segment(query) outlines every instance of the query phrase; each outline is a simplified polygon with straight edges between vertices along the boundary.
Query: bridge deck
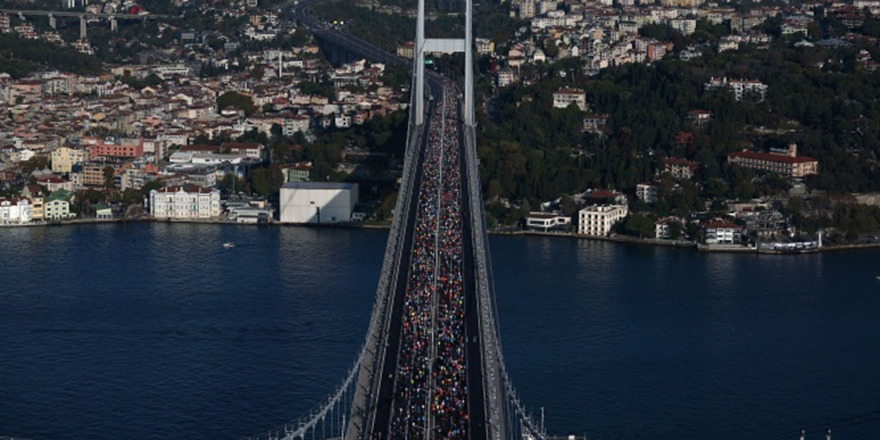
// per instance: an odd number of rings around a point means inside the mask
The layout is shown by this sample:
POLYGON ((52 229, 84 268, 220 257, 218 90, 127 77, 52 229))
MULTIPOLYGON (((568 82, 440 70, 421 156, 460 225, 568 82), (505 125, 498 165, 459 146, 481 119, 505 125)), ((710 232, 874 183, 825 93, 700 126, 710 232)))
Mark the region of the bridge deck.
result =
MULTIPOLYGON (((426 165, 426 149, 440 147, 430 144, 431 124, 439 124, 435 117, 430 119, 421 134, 416 175, 411 188, 408 213, 402 251, 398 263, 401 268, 391 289, 392 294, 387 332, 387 343, 379 349, 381 370, 366 425, 370 435, 364 437, 378 440, 406 438, 421 430, 416 437, 430 439, 447 438, 448 433, 434 431, 429 437, 424 434, 425 429, 435 430, 434 424, 429 428, 419 424, 430 423, 436 415, 447 427, 461 423, 467 426, 465 438, 472 440, 485 440, 487 436, 484 400, 482 346, 474 265, 475 260, 472 239, 473 235, 469 212, 470 194, 467 183, 468 170, 465 159, 464 131, 461 126, 460 102, 456 99, 450 120, 459 125, 452 130, 457 135, 454 144, 446 147, 454 150, 458 159, 454 164, 458 171, 458 176, 454 182, 446 175, 441 183, 459 192, 461 198, 456 200, 456 206, 446 207, 460 213, 461 218, 454 225, 456 231, 439 230, 439 236, 460 234, 460 248, 453 247, 456 254, 448 258, 460 258, 464 311, 462 340, 451 342, 464 348, 464 364, 466 379, 465 392, 462 396, 466 401, 466 412, 452 417, 433 409, 427 411, 416 403, 402 403, 402 396, 418 395, 426 391, 419 382, 401 380, 401 374, 412 374, 400 354, 412 345, 419 346, 419 342, 411 340, 403 332, 408 296, 413 294, 411 282, 417 266, 412 260, 419 244, 416 240, 420 199, 424 198, 424 190, 436 190, 430 185, 424 186, 426 171, 432 171, 436 176, 437 170, 427 170, 426 165), (418 414, 414 418, 401 422, 401 412, 418 414), (449 420, 457 416, 462 420, 449 420)), ((435 111, 437 103, 446 95, 455 96, 449 85, 435 79, 429 82, 429 91, 434 98, 429 105, 429 115, 435 111)), ((433 376, 440 375, 431 368, 454 361, 441 356, 427 362, 422 380, 431 381, 433 376)), ((450 295, 448 290, 439 289, 433 292, 434 304, 424 311, 426 317, 438 314, 437 296, 450 295)), ((435 383, 427 387, 427 392, 448 395, 453 391, 435 383)), ((434 328, 428 332, 432 335, 441 331, 433 322, 434 328)))

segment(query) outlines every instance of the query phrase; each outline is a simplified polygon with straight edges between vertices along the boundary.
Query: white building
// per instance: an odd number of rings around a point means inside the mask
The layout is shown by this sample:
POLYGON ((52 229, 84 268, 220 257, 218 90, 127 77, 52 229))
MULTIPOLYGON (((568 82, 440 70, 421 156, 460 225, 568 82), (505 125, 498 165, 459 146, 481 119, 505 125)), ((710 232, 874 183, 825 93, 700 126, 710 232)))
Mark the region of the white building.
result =
POLYGON ((13 224, 30 223, 32 220, 32 206, 29 199, 25 198, 0 198, 0 224, 13 224))
POLYGON ((628 207, 625 205, 596 205, 589 206, 579 211, 579 216, 578 233, 582 235, 601 236, 607 236, 610 232, 613 225, 620 221, 628 215, 628 207))
POLYGON ((497 83, 498 87, 506 87, 512 84, 516 81, 516 75, 513 70, 508 68, 509 69, 501 69, 496 72, 497 76, 497 83))
POLYGON ((704 238, 705 244, 726 244, 731 245, 740 243, 742 235, 742 227, 723 220, 711 220, 703 224, 704 238))
POLYGON ((150 194, 150 212, 153 217, 161 219, 203 219, 217 217, 221 215, 220 196, 220 191, 191 185, 186 187, 174 186, 152 190, 150 194))
POLYGON ((43 210, 43 217, 45 221, 69 220, 76 217, 76 215, 70 212, 70 210, 72 195, 69 190, 59 190, 54 192, 47 197, 45 199, 43 210))
POLYGON ((293 136, 297 132, 308 133, 310 126, 310 119, 308 116, 300 115, 296 115, 283 121, 282 128, 282 134, 285 136, 293 136))
POLYGON ((577 89, 571 89, 563 88, 553 93, 553 108, 567 108, 571 103, 575 103, 581 111, 586 111, 587 106, 586 103, 586 96, 584 91, 577 89))
POLYGON ((733 93, 738 102, 747 96, 754 96, 757 100, 762 101, 765 99, 768 86, 761 82, 756 80, 734 79, 729 79, 726 77, 718 78, 712 77, 708 83, 704 84, 705 90, 713 90, 723 88, 729 88, 733 93))
POLYGON ((551 230, 566 229, 571 223, 571 218, 565 215, 549 213, 531 212, 526 218, 526 227, 531 230, 536 230, 546 232, 551 230))
POLYGON ((643 183, 641 184, 637 184, 636 191, 637 198, 642 201, 646 203, 652 204, 657 202, 658 198, 658 189, 656 185, 643 183))
POLYGON ((684 229, 684 222, 681 218, 670 216, 661 219, 655 222, 655 238, 660 239, 668 239, 672 238, 671 230, 673 224, 677 224, 679 228, 683 231, 684 229))
POLYGON ((280 222, 285 223, 305 224, 310 223, 320 224, 350 222, 359 196, 357 183, 305 182, 291 182, 283 185, 280 191, 280 222))

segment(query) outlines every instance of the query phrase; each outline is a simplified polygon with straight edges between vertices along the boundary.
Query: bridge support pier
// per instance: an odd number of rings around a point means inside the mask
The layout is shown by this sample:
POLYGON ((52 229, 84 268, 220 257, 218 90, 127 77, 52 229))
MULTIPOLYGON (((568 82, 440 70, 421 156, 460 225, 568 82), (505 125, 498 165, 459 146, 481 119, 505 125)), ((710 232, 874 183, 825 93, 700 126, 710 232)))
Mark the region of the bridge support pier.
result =
POLYGON ((57 28, 57 24, 55 16, 53 14, 49 14, 48 16, 49 20, 49 24, 50 28, 55 29, 57 28))
POLYGON ((117 32, 118 30, 118 23, 117 19, 113 16, 112 16, 109 18, 111 30, 113 32, 117 32))
POLYGON ((80 40, 87 40, 87 20, 85 16, 80 16, 80 40))

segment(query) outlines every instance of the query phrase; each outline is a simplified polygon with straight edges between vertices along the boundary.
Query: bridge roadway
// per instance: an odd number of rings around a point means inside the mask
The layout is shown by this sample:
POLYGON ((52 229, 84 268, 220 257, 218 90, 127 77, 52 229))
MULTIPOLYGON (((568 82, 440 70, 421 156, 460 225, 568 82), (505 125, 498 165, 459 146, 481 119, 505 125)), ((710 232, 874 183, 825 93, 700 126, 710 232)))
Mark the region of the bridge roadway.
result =
MULTIPOLYGON (((409 215, 406 226, 400 264, 407 269, 398 273, 393 285, 390 307, 387 344, 380 348, 379 361, 381 374, 374 394, 371 415, 373 419, 365 424, 370 434, 368 438, 379 440, 395 440, 399 438, 389 433, 395 404, 401 404, 393 399, 398 391, 394 386, 399 372, 401 344, 413 341, 403 341, 401 337, 402 322, 407 293, 407 282, 410 276, 418 202, 425 172, 425 153, 430 125, 422 133, 416 177, 411 188, 416 190, 411 193, 409 215)), ((473 235, 469 216, 470 192, 466 183, 468 172, 465 160, 464 130, 460 126, 457 132, 458 165, 461 178, 458 184, 461 192, 460 209, 462 217, 460 224, 462 228, 463 287, 465 314, 466 370, 468 438, 472 440, 486 440, 487 432, 483 388, 481 337, 475 281, 473 235)), ((453 93, 459 93, 458 89, 446 81, 435 80, 428 83, 428 92, 435 98, 429 102, 428 113, 432 113, 446 90, 451 89, 453 93)), ((460 107, 456 106, 455 115, 459 125, 462 119, 460 107)), ((429 123, 440 123, 434 118, 428 118, 429 123)))
POLYGON ((120 13, 116 14, 110 13, 95 13, 68 11, 38 10, 0 9, 0 13, 16 15, 32 15, 62 17, 109 18, 113 18, 119 20, 137 20, 160 19, 172 18, 171 16, 154 14, 136 14, 120 13))
POLYGON ((323 0, 304 0, 283 5, 281 9, 284 14, 295 17, 302 24, 308 28, 319 38, 358 54, 373 62, 411 67, 412 61, 383 50, 365 41, 339 30, 332 25, 321 20, 313 15, 309 7, 323 0))
MULTIPOLYGON (((349 440, 397 440, 390 432, 395 402, 395 383, 401 346, 401 334, 408 279, 410 275, 419 193, 425 174, 426 149, 432 118, 426 118, 428 122, 423 126, 411 126, 408 159, 412 161, 412 176, 407 180, 406 170, 399 194, 404 199, 396 205, 399 212, 390 236, 386 264, 391 254, 394 267, 388 272, 387 293, 383 296, 381 279, 377 303, 368 337, 368 346, 358 385, 360 394, 367 401, 359 402, 355 399, 350 431, 345 438, 349 440), (399 232, 400 240, 395 239, 399 232)), ((455 111, 458 139, 457 145, 459 161, 461 197, 460 201, 465 315, 467 414, 469 440, 489 440, 490 436, 487 420, 488 399, 484 387, 485 352, 494 350, 484 347, 482 320, 478 294, 476 266, 479 258, 475 253, 473 229, 477 219, 472 219, 471 170, 476 171, 476 166, 466 163, 474 154, 467 154, 466 148, 474 143, 465 141, 466 136, 474 134, 464 128, 460 98, 456 100, 455 111)), ((308 7, 321 0, 307 0, 283 5, 282 12, 295 17, 320 38, 373 61, 410 67, 412 62, 387 52, 335 28, 312 15, 308 7)), ((431 115, 447 90, 461 98, 461 89, 449 80, 428 71, 426 91, 433 99, 428 102, 427 114, 431 115)), ((426 440, 445 438, 440 435, 422 437, 426 440)), ((489 380, 498 380, 493 374, 489 380)))

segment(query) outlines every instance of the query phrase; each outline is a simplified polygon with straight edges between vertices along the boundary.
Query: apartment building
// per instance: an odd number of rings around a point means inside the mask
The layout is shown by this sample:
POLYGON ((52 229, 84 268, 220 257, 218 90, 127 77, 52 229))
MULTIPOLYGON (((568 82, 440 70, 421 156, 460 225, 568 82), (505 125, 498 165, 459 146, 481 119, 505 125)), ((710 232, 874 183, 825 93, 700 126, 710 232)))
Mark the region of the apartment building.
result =
POLYGON ((579 219, 578 228, 578 233, 582 235, 599 236, 607 236, 615 224, 625 218, 628 214, 628 207, 625 205, 593 205, 580 210, 578 214, 579 219))
POLYGON ((30 223, 32 219, 32 207, 29 199, 25 198, 0 198, 0 224, 13 224, 30 223))
POLYGON ((131 139, 124 139, 108 138, 104 139, 96 138, 84 138, 83 142, 87 147, 91 161, 103 157, 134 158, 144 156, 144 147, 143 138, 131 139))
POLYGON ((652 204, 658 202, 658 189, 657 185, 648 183, 642 183, 636 185, 636 194, 638 199, 646 203, 652 204))
POLYGON ((741 243, 742 231, 742 227, 726 221, 716 219, 703 223, 703 229, 704 235, 703 240, 705 244, 724 244, 729 245, 741 243))
POLYGON ((726 88, 732 91, 737 101, 739 101, 748 96, 754 96, 759 102, 765 99, 768 86, 760 81, 755 80, 735 79, 728 79, 727 77, 717 78, 712 78, 703 86, 707 91, 726 88))
POLYGON ((84 150, 63 146, 52 151, 50 156, 51 162, 51 170, 55 173, 70 173, 73 165, 85 162, 88 160, 88 153, 84 150))
POLYGON ((567 108, 571 103, 575 103, 581 111, 586 111, 587 107, 586 102, 586 96, 584 90, 564 88, 553 93, 553 108, 567 108))
POLYGON ((698 167, 698 163, 684 159, 678 158, 668 158, 664 160, 664 172, 670 173, 675 179, 691 179, 694 173, 698 167))

